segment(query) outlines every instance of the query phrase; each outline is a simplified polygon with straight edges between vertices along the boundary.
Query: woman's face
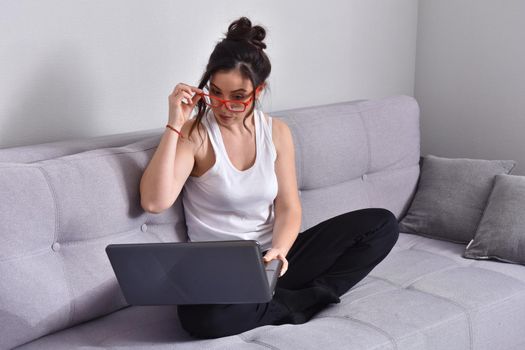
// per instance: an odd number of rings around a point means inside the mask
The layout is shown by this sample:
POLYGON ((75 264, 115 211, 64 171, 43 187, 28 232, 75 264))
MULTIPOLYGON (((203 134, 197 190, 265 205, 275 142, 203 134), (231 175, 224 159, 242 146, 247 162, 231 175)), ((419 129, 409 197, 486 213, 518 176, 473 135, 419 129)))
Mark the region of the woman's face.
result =
MULTIPOLYGON (((218 71, 210 78, 209 85, 209 91, 210 95, 227 100, 233 100, 248 101, 253 91, 253 87, 251 81, 243 77, 237 69, 227 71, 218 71)), ((223 123, 231 123, 237 121, 242 121, 252 107, 254 100, 251 100, 247 105, 244 112, 232 112, 226 108, 225 104, 223 104, 219 107, 210 107, 216 116, 220 118, 223 123)), ((260 96, 261 91, 256 91, 256 98, 260 96)))

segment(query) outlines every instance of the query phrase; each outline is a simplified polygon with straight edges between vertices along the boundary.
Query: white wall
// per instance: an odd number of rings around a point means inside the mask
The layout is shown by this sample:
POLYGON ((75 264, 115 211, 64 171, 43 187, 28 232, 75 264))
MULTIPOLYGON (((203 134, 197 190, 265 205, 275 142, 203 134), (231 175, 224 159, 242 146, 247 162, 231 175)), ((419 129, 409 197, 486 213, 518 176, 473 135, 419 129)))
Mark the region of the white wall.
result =
POLYGON ((421 109, 421 155, 431 153, 439 156, 490 159, 512 159, 518 162, 511 174, 525 175, 525 77, 525 0, 490 0, 421 0, 419 6, 415 94, 421 109))
POLYGON ((416 45, 417 0, 297 1, 215 1, 206 0, 191 2, 174 1, 104 0, 79 1, 63 0, 2 0, 0 8, 0 148, 69 139, 158 128, 166 125, 168 109, 167 97, 179 81, 196 86, 214 46, 223 37, 230 22, 242 15, 248 16, 254 24, 261 24, 267 28, 267 52, 273 64, 269 81, 271 92, 263 98, 263 108, 268 111, 358 99, 380 98, 396 94, 413 95, 416 45))

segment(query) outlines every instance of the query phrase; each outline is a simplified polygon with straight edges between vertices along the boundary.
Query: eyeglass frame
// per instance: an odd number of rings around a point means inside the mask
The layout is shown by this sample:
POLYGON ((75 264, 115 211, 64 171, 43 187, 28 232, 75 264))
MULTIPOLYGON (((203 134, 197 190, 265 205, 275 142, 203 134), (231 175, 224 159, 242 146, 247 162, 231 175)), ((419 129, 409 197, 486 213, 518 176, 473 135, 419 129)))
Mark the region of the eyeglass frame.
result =
MULTIPOLYGON (((225 105, 229 112, 240 113, 245 112, 249 103, 253 100, 254 96, 252 95, 247 101, 237 100, 227 100, 219 98, 215 96, 211 96, 210 94, 201 93, 197 93, 197 94, 203 96, 201 97, 207 96, 211 99, 219 100, 218 101, 222 103, 218 106, 211 106, 206 103, 206 101, 203 101, 205 104, 211 107, 216 108, 222 107, 222 105, 225 105), (227 102, 229 102, 240 103, 244 105, 244 109, 242 111, 238 111, 232 110, 228 107, 227 102)), ((261 85, 256 88, 256 93, 262 87, 261 85)), ((208 87, 206 89, 209 91, 208 87)))

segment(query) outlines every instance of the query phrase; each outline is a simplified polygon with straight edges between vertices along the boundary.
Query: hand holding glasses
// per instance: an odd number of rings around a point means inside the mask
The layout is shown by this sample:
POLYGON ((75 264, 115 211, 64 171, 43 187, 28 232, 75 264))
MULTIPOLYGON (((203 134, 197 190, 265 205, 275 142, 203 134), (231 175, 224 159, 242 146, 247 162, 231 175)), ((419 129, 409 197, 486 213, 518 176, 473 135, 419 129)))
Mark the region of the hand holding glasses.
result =
POLYGON ((198 101, 202 96, 199 94, 204 90, 182 83, 178 83, 168 98, 169 102, 169 119, 168 124, 180 129, 189 117, 189 115, 198 101), (190 100, 190 103, 186 102, 190 100))
MULTIPOLYGON (((221 107, 223 103, 229 111, 237 113, 244 112, 253 99, 252 95, 247 101, 239 100, 225 100, 213 95, 211 95, 196 87, 188 85, 180 82, 169 96, 169 121, 167 123, 180 129, 188 119, 191 111, 192 111, 199 99, 203 98, 206 105, 216 108, 221 107)), ((256 88, 256 92, 260 90, 262 86, 256 88)), ((207 87, 204 88, 209 92, 207 87)))

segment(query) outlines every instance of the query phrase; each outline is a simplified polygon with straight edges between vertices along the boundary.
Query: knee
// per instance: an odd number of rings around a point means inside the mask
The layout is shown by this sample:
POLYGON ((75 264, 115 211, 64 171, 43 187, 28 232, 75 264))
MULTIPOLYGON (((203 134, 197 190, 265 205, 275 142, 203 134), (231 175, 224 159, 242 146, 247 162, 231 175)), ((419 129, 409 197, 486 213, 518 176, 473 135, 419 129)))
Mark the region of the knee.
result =
POLYGON ((395 215, 389 209, 378 207, 373 207, 371 208, 362 208, 342 214, 333 218, 335 224, 344 227, 355 227, 357 224, 363 230, 374 232, 379 235, 389 236, 394 242, 397 241, 399 233, 398 221, 395 215))
POLYGON ((387 237, 390 244, 390 248, 395 245, 399 236, 399 228, 398 221, 395 215, 389 210, 385 208, 370 208, 373 209, 377 217, 378 229, 387 240, 387 237))
POLYGON ((394 213, 393 213, 389 210, 385 208, 370 208, 372 211, 373 209, 375 213, 377 213, 378 220, 385 224, 383 225, 388 225, 394 228, 398 228, 398 221, 394 213))
POLYGON ((365 217, 365 220, 372 224, 371 225, 373 232, 377 235, 382 236, 381 240, 387 245, 391 248, 397 241, 399 234, 399 230, 398 221, 395 215, 389 210, 385 208, 381 208, 367 208, 363 209, 363 213, 365 217))

